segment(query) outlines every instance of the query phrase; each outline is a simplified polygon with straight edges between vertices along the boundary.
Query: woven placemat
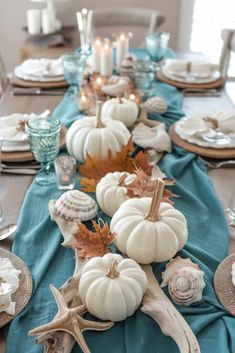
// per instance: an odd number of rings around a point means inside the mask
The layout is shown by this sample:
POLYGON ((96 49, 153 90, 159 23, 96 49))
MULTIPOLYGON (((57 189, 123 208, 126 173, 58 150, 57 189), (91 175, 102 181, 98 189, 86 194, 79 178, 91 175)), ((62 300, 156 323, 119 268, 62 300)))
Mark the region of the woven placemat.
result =
POLYGON ((231 269, 232 271, 232 265, 235 261, 235 254, 232 254, 223 260, 216 270, 214 277, 214 285, 215 291, 220 302, 224 307, 231 315, 235 316, 235 288, 232 282, 231 269))
POLYGON ((62 80, 63 81, 47 82, 33 81, 29 81, 21 79, 14 75, 10 78, 10 83, 14 86, 16 86, 26 88, 42 88, 46 89, 61 88, 68 87, 68 85, 66 81, 62 80))
POLYGON ((196 89, 194 88, 201 89, 209 89, 218 88, 224 85, 224 78, 221 77, 219 78, 215 81, 208 83, 187 83, 175 81, 166 77, 160 70, 157 74, 157 78, 161 81, 167 83, 176 87, 180 89, 191 89, 189 88, 196 89))
POLYGON ((202 147, 191 143, 187 141, 182 139, 176 132, 175 129, 175 125, 172 125, 169 130, 168 132, 171 139, 176 145, 188 151, 199 155, 205 157, 217 159, 226 159, 235 158, 235 148, 219 149, 212 148, 206 147, 202 147))
MULTIPOLYGON (((17 151, 15 152, 2 152, 1 154, 1 158, 2 162, 19 162, 30 161, 34 160, 34 158, 31 152, 32 151, 17 151)), ((60 143, 60 147, 61 149, 65 146, 66 142, 66 137, 67 129, 66 127, 62 125, 61 128, 60 143)))
POLYGON ((25 263, 18 257, 12 253, 0 247, 0 257, 9 259, 15 268, 21 271, 19 278, 20 282, 18 290, 12 295, 12 301, 16 303, 16 308, 14 316, 8 314, 4 312, 0 313, 0 327, 2 327, 9 322, 25 308, 28 303, 32 293, 33 286, 31 273, 25 263))

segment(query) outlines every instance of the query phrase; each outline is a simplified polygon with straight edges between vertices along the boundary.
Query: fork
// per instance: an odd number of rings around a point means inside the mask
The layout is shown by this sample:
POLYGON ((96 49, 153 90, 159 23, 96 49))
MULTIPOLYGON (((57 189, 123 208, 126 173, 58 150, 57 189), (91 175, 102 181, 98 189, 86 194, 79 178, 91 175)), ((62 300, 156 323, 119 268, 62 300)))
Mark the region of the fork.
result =
POLYGON ((209 168, 214 169, 218 169, 222 167, 232 167, 234 166, 235 168, 235 160, 230 160, 214 161, 210 160, 202 158, 203 157, 199 157, 199 159, 201 159, 209 168))

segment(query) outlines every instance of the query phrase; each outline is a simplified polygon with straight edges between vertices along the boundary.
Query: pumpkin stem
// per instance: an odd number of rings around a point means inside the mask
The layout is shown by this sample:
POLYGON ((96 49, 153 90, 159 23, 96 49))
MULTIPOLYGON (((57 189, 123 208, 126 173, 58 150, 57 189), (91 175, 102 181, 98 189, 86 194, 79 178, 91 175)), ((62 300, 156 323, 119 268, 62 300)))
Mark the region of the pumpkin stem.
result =
POLYGON ((154 189, 152 200, 149 212, 145 219, 151 221, 151 222, 155 222, 160 220, 159 213, 159 209, 162 198, 162 196, 165 184, 163 180, 161 179, 157 179, 156 182, 154 189))
POLYGON ((202 119, 206 122, 210 122, 212 124, 212 128, 216 130, 219 128, 219 123, 217 118, 211 117, 205 117, 202 119))
POLYGON ((119 180, 119 182, 118 186, 125 186, 125 179, 127 178, 127 174, 125 173, 124 173, 119 180))
POLYGON ((123 104, 122 97, 122 95, 120 94, 118 95, 119 103, 122 104, 123 104))
POLYGON ((106 276, 112 278, 110 279, 114 279, 118 277, 119 277, 119 273, 116 269, 118 264, 116 260, 114 259, 113 259, 109 269, 107 273, 106 272, 106 276))
POLYGON ((102 108, 102 102, 100 101, 98 101, 97 104, 96 120, 96 128, 103 128, 104 126, 102 122, 101 116, 102 108))

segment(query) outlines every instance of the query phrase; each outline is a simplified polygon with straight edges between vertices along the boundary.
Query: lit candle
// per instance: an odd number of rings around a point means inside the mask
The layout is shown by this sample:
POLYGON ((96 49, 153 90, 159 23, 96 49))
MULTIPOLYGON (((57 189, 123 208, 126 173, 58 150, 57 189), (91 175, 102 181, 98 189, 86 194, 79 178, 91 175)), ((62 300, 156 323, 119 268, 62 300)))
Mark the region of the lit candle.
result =
POLYGON ((92 47, 92 68, 93 72, 100 72, 101 56, 102 43, 100 39, 98 38, 97 38, 94 43, 92 47))
POLYGON ((124 35, 126 34, 122 33, 118 38, 117 41, 116 56, 116 60, 117 68, 120 69, 122 62, 126 55, 129 49, 129 38, 124 35))
POLYGON ((102 76, 111 76, 112 74, 113 69, 112 54, 112 46, 109 45, 109 42, 106 42, 103 46, 101 52, 101 69, 100 71, 102 76))
POLYGON ((129 98, 131 101, 135 101, 135 97, 136 99, 135 94, 130 94, 129 98))
POLYGON ((90 103, 88 97, 82 92, 80 96, 79 103, 79 109, 82 111, 86 110, 90 108, 90 103))

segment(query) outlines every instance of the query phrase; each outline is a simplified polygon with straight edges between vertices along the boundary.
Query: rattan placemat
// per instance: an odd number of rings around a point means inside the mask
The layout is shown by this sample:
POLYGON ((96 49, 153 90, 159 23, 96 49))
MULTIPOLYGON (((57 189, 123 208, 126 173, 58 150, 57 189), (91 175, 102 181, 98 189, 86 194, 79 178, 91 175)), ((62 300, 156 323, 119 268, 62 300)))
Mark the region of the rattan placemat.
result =
POLYGON ((4 312, 0 313, 0 328, 9 322, 24 309, 26 305, 27 305, 32 293, 32 290, 33 286, 31 273, 25 263, 18 257, 12 253, 2 248, 0 248, 0 257, 4 258, 8 258, 12 263, 15 268, 21 271, 19 278, 20 282, 18 290, 12 295, 12 301, 16 302, 16 307, 15 316, 10 315, 4 312))
POLYGON ((26 88, 42 88, 46 89, 61 88, 68 87, 68 85, 66 81, 62 80, 63 81, 47 82, 33 81, 29 81, 21 79, 14 75, 10 78, 10 83, 15 86, 26 88))
MULTIPOLYGON (((2 152, 1 154, 1 158, 2 162, 21 162, 34 160, 34 158, 31 152, 32 151, 17 151, 13 152, 2 152)), ((67 129, 66 127, 62 125, 61 127, 60 146, 61 149, 65 146, 66 142, 66 137, 67 129)))
POLYGON ((157 78, 161 81, 167 83, 176 87, 180 89, 188 89, 192 88, 203 89, 210 89, 217 88, 223 86, 224 82, 224 79, 221 77, 215 81, 208 83, 187 83, 175 81, 168 78, 163 74, 161 70, 157 73, 157 78))
POLYGON ((176 145, 188 151, 199 155, 205 157, 217 159, 226 159, 235 158, 235 148, 219 149, 212 148, 206 147, 202 147, 191 143, 187 141, 182 139, 176 132, 175 129, 175 125, 172 125, 169 130, 168 132, 171 139, 176 145))
POLYGON ((215 291, 220 302, 224 307, 231 315, 235 316, 235 288, 232 282, 231 269, 232 271, 232 265, 235 261, 235 254, 232 254, 223 260, 216 270, 214 277, 214 285, 215 291))

